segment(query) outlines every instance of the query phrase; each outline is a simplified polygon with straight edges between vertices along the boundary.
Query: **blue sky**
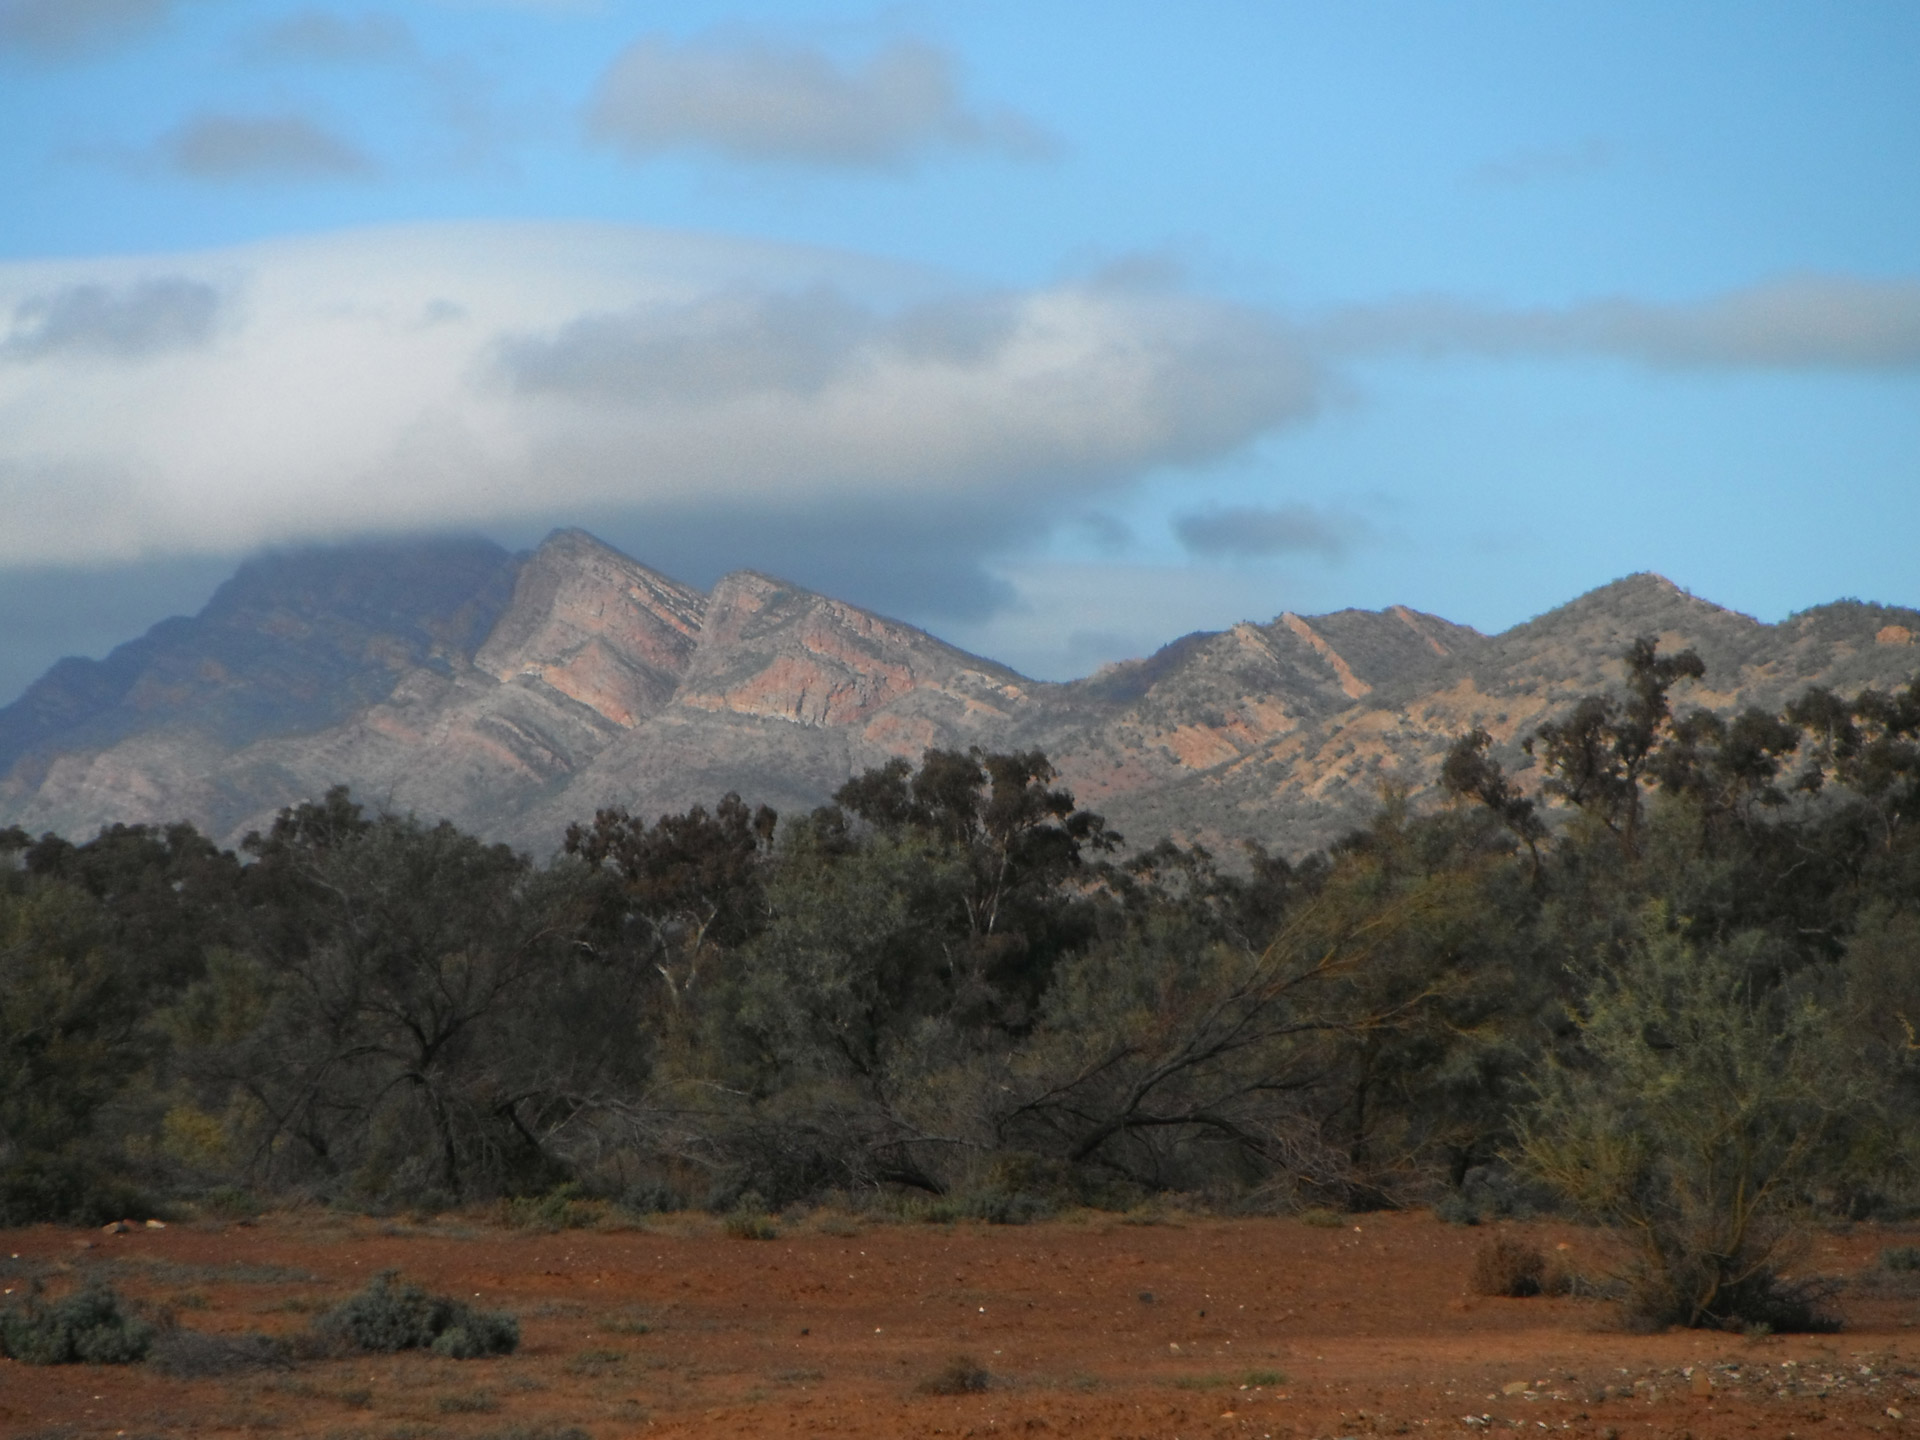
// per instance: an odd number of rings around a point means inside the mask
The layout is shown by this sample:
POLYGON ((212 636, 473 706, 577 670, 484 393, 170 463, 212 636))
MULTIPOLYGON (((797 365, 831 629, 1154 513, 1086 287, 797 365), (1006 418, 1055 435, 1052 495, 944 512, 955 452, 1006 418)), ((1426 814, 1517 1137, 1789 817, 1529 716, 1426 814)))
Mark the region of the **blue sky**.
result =
POLYGON ((962 4, 871 7, 445 0, 329 5, 256 0, 0 0, 0 504, 0 699, 63 652, 95 653, 203 597, 240 556, 262 547, 418 529, 471 529, 524 545, 555 524, 584 524, 647 562, 697 583, 751 565, 898 615, 1034 673, 1061 677, 1235 619, 1403 602, 1493 631, 1639 568, 1769 620, 1837 596, 1920 602, 1911 542, 1920 523, 1920 9, 1908 4, 962 4))

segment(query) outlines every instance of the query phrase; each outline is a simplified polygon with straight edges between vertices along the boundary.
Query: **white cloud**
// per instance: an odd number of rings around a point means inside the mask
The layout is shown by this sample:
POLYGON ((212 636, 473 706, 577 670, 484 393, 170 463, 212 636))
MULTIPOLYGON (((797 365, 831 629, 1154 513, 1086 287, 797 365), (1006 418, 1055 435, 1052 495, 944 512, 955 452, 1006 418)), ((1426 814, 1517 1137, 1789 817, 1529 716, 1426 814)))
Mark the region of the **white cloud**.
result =
MULTIPOLYGON (((744 507, 1007 507, 1009 522, 980 530, 998 536, 1161 465, 1210 460, 1311 409, 1316 375, 1272 317, 1174 292, 1073 285, 1013 294, 960 294, 877 261, 610 227, 474 225, 376 231, 167 260, 165 272, 231 297, 205 344, 153 353, 136 366, 71 350, 0 365, 0 565, 236 550, 279 540, 613 510, 717 513, 744 507)), ((153 263, 75 261, 0 265, 0 314, 85 287, 128 296, 153 263)))
POLYGON ((1046 153, 1050 143, 1035 124, 1009 111, 980 113, 963 104, 948 54, 927 44, 902 41, 886 45, 860 66, 843 66, 822 50, 752 37, 713 38, 684 44, 649 36, 620 53, 603 77, 587 117, 591 135, 636 159, 683 147, 713 152, 735 160, 864 167, 896 166, 940 144, 985 149, 1029 157, 1046 153))

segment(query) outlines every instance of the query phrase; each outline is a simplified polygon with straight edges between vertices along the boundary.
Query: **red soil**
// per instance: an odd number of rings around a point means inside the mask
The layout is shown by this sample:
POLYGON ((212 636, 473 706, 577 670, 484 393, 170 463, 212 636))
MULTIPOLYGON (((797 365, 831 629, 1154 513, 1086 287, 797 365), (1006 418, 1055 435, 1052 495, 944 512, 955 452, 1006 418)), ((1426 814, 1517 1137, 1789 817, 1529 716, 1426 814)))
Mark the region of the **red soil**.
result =
MULTIPOLYGON (((373 1440, 554 1436, 573 1426, 592 1436, 919 1436, 1254 1437, 1545 1432, 1597 1437, 1847 1436, 1920 1430, 1920 1288, 1860 1282, 1841 1295, 1846 1330, 1810 1337, 1622 1333, 1598 1300, 1481 1298, 1467 1292, 1475 1252, 1489 1234, 1411 1214, 1361 1217, 1324 1229, 1293 1220, 1184 1218, 1143 1226, 1102 1215, 1025 1227, 875 1225, 827 1215, 795 1223, 773 1241, 733 1239, 702 1217, 666 1218, 643 1229, 545 1233, 289 1214, 250 1225, 185 1224, 113 1235, 41 1228, 0 1233, 0 1271, 15 1290, 37 1269, 54 1288, 95 1273, 147 1305, 171 1305, 189 1329, 288 1333, 383 1269, 522 1319, 523 1347, 511 1358, 458 1362, 419 1354, 318 1362, 226 1379, 172 1380, 144 1366, 35 1368, 0 1360, 0 1433, 9 1436, 319 1436, 373 1440), (964 1354, 991 1374, 984 1394, 929 1394, 926 1383, 964 1354)), ((1833 1275, 1867 1274, 1883 1246, 1914 1243, 1912 1231, 1864 1226, 1818 1237, 1808 1267, 1833 1275)), ((1603 1263, 1594 1233, 1560 1225, 1514 1225, 1509 1230, 1588 1269, 1603 1263)))

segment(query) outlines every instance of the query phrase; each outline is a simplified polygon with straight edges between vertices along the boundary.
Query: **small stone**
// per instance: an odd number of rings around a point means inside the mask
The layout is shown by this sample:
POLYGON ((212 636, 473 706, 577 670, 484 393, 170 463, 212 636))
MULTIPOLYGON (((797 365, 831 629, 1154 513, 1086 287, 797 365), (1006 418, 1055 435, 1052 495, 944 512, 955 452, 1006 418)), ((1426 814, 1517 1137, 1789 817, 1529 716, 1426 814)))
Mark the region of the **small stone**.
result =
POLYGON ((156 1219, 150 1219, 144 1222, 146 1229, 153 1230, 158 1230, 166 1228, 166 1222, 156 1219))
POLYGON ((1528 1380, 1516 1380, 1505 1383, 1501 1388, 1501 1393, 1507 1396, 1515 1396, 1523 1393, 1530 1388, 1528 1380))

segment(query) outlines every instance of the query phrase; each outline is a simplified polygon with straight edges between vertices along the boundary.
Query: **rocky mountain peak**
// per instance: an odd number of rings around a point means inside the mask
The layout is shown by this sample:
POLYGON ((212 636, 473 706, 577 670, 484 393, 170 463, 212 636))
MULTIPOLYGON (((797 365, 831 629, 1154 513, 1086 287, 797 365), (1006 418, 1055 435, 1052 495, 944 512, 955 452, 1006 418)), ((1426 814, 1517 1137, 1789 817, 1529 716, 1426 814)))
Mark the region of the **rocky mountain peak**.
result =
POLYGON ((522 566, 509 607, 473 660, 476 668, 502 682, 543 684, 628 729, 671 700, 698 644, 706 600, 700 592, 644 567, 580 530, 562 530, 551 535, 522 566))
POLYGON ((810 726, 854 726, 921 688, 943 688, 964 675, 978 684, 1016 694, 1026 682, 1012 672, 954 649, 922 631, 756 572, 737 572, 721 579, 709 599, 700 651, 682 687, 677 704, 691 708, 783 719, 810 726))

